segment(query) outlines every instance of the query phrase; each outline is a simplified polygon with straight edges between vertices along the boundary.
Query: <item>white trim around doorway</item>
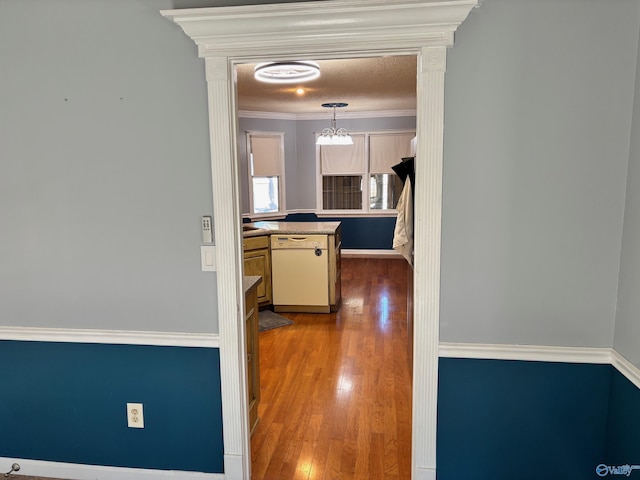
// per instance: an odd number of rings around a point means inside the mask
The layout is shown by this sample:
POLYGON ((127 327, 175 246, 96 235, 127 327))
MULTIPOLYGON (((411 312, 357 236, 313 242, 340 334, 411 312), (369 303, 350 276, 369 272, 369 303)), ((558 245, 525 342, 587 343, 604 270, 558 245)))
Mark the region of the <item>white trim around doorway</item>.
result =
POLYGON ((320 2, 301 2, 161 11, 162 15, 178 24, 197 45, 199 57, 204 58, 208 93, 216 254, 224 442, 225 479, 250 479, 250 448, 246 404, 246 381, 244 336, 241 252, 241 216, 239 202, 236 138, 237 110, 233 72, 237 63, 301 59, 323 59, 389 55, 416 55, 418 59, 416 126, 418 141, 416 159, 415 231, 414 292, 414 361, 412 439, 412 479, 435 479, 436 425, 440 276, 440 249, 444 108, 444 82, 447 48, 453 45, 455 31, 479 0, 327 0, 320 2))

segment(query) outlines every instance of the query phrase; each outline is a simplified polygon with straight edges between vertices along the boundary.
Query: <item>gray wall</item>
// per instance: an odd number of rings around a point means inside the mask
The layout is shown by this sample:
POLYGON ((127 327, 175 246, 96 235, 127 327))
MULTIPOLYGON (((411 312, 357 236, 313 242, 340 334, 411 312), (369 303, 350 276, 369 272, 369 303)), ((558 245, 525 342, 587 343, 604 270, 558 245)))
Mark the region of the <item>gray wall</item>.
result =
POLYGON ((630 0, 616 2, 572 0, 554 1, 486 0, 461 27, 447 62, 442 275, 441 341, 610 347, 613 343, 614 323, 638 34, 638 1, 630 0))
MULTIPOLYGON (((189 37, 157 13, 159 9, 191 6, 188 1, 5 0, 0 3, 0 226, 0 325, 216 332, 214 275, 199 272, 199 216, 212 212, 204 68, 189 37)), ((638 36, 638 5, 635 0, 603 1, 485 0, 461 27, 447 64, 442 280, 442 341, 612 346, 638 36)), ((310 188, 308 156, 297 154, 297 198, 287 201, 289 208, 314 208, 315 192, 310 188)), ((625 352, 634 308, 623 291, 634 287, 632 271, 622 271, 618 344, 625 352)), ((634 229, 630 209, 637 200, 631 187, 622 265, 628 262, 634 229)), ((297 152, 313 141, 297 132, 297 152)), ((638 176, 632 163, 630 183, 638 176)), ((634 144, 632 159, 639 157, 634 144)))
POLYGON ((200 216, 212 213, 206 92, 203 62, 197 58, 195 45, 180 29, 157 13, 160 9, 173 7, 172 1, 35 0, 1 0, 0 5, 0 311, 0 325, 50 327, 203 332, 217 332, 215 274, 200 273, 200 216))
MULTIPOLYGON (((627 182, 626 201, 619 284, 618 289, 618 304, 616 319, 614 348, 640 369, 640 302, 640 236, 640 85, 636 83, 636 89, 631 137, 630 157, 627 182)), ((638 61, 636 78, 640 78, 640 61, 638 61)))

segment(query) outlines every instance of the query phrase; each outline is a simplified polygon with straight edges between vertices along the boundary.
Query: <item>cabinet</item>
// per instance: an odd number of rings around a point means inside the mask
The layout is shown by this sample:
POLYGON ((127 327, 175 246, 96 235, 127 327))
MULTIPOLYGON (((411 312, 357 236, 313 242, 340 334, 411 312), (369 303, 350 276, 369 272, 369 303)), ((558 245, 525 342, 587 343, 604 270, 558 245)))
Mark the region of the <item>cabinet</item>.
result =
POLYGON ((269 235, 261 235, 263 236, 247 237, 243 238, 244 264, 244 275, 249 276, 258 276, 262 277, 262 281, 257 288, 257 300, 259 306, 268 305, 272 304, 271 261, 269 235))
POLYGON ((341 301, 341 226, 338 226, 334 234, 329 236, 329 301, 332 312, 338 311, 341 301))
POLYGON ((249 425, 250 431, 252 434, 259 420, 258 413, 258 406, 260 398, 260 376, 259 363, 258 308, 257 293, 259 286, 263 283, 257 278, 257 285, 254 283, 249 289, 245 291, 245 331, 247 363, 247 381, 248 403, 249 425))

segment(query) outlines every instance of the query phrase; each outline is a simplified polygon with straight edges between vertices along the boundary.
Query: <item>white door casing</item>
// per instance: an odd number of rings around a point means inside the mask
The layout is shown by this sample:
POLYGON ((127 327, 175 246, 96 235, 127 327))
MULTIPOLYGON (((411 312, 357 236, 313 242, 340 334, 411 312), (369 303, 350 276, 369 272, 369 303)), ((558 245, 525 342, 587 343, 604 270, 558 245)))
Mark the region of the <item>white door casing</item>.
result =
POLYGON ((453 45, 454 33, 479 0, 328 0, 320 2, 302 2, 161 11, 163 15, 178 24, 197 45, 199 56, 205 59, 208 94, 217 272, 225 479, 250 479, 250 441, 248 428, 244 333, 244 297, 242 287, 241 248, 241 222, 236 141, 237 113, 234 74, 235 64, 270 60, 320 59, 409 54, 418 55, 416 129, 418 140, 416 159, 414 293, 414 338, 412 446, 412 479, 417 480, 435 480, 439 321, 444 97, 444 82, 447 48, 453 45))

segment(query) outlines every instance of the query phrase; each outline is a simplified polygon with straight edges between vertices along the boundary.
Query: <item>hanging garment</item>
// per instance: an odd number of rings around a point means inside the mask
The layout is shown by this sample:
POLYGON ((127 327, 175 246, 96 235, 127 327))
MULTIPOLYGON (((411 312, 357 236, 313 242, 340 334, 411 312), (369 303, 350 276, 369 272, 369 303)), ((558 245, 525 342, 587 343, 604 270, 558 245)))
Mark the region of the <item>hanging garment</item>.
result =
POLYGON ((398 164, 391 167, 398 177, 402 180, 403 185, 408 177, 412 184, 416 184, 415 183, 414 157, 406 157, 402 158, 402 162, 398 164))
POLYGON ((412 181, 405 182, 397 206, 398 213, 394 230, 393 249, 401 253, 411 266, 413 266, 413 202, 412 181))

